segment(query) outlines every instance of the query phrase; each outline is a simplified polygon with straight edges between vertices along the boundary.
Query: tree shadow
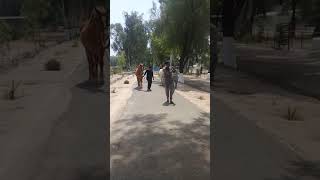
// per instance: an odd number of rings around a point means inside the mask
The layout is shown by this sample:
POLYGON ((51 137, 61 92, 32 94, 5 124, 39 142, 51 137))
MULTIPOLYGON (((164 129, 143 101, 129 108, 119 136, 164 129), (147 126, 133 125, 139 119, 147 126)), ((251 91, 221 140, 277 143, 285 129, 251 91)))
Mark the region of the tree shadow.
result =
MULTIPOLYGON (((194 80, 186 78, 185 77, 184 84, 185 84, 195 89, 209 93, 210 93, 210 82, 204 81, 194 80)), ((185 89, 181 88, 178 90, 185 91, 189 91, 191 90, 187 90, 185 89)))
POLYGON ((143 91, 143 88, 139 87, 135 87, 134 89, 138 91, 143 91))
POLYGON ((289 161, 288 167, 284 168, 286 175, 283 175, 279 178, 269 178, 264 180, 298 180, 302 179, 306 177, 317 179, 320 179, 320 162, 318 161, 309 161, 301 160, 297 160, 295 161, 289 161))
POLYGON ((171 104, 169 102, 165 102, 161 105, 165 106, 169 106, 171 104))
POLYGON ((167 114, 149 114, 145 115, 137 115, 129 119, 123 119, 118 122, 111 132, 111 136, 117 136, 118 138, 111 142, 110 156, 111 160, 111 179, 150 180, 177 179, 192 180, 196 179, 209 180, 210 176, 210 159, 209 155, 210 143, 210 132, 208 123, 209 121, 207 114, 202 114, 197 118, 187 122, 183 120, 167 120, 167 114))
POLYGON ((106 165, 102 167, 88 167, 87 169, 77 170, 79 171, 78 176, 76 179, 79 180, 104 180, 108 179, 109 176, 107 168, 107 165, 106 165))
POLYGON ((97 81, 99 82, 87 80, 85 81, 80 83, 75 86, 78 88, 83 89, 89 91, 91 93, 107 93, 105 92, 107 91, 103 90, 104 84, 105 86, 105 81, 97 81))

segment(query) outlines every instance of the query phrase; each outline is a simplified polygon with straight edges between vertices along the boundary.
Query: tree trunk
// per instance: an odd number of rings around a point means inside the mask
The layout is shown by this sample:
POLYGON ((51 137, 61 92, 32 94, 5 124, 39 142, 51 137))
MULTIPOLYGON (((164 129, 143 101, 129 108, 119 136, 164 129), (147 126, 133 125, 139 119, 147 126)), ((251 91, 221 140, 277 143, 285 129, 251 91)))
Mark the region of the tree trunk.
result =
POLYGON ((182 73, 184 72, 184 62, 186 57, 185 56, 181 56, 179 60, 179 72, 182 73))
POLYGON ((235 24, 235 15, 233 11, 234 9, 234 1, 232 0, 224 0, 223 5, 223 61, 224 65, 231 67, 236 68, 236 62, 234 54, 234 47, 233 47, 235 24))
POLYGON ((252 37, 253 36, 253 32, 254 18, 256 12, 256 8, 254 8, 251 15, 250 20, 250 27, 249 32, 250 30, 250 36, 252 37))

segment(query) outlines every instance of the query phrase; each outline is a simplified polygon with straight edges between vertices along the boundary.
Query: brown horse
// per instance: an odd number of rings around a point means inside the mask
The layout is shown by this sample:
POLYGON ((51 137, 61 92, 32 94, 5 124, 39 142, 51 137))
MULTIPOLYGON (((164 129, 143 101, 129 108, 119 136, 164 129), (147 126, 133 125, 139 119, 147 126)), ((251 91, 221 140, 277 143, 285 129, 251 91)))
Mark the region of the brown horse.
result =
POLYGON ((80 39, 85 49, 88 62, 89 66, 89 80, 95 79, 96 81, 98 78, 98 65, 100 68, 100 79, 104 79, 104 64, 105 42, 105 29, 104 31, 105 23, 104 18, 106 15, 104 8, 99 7, 95 7, 92 12, 88 21, 81 25, 80 30, 80 39))
POLYGON ((142 84, 143 74, 143 65, 141 64, 139 64, 136 70, 135 74, 137 77, 138 87, 142 88, 142 84))

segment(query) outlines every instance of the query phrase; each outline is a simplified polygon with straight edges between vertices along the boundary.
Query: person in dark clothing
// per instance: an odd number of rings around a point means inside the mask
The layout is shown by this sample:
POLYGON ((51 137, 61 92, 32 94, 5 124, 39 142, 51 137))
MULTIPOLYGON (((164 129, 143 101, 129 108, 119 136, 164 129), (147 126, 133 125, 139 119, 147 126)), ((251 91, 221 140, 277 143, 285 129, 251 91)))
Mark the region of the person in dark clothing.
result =
POLYGON ((175 104, 172 100, 173 99, 174 87, 174 83, 172 71, 170 68, 170 62, 166 62, 165 65, 165 67, 163 71, 164 77, 164 82, 166 95, 167 99, 166 103, 175 104))
POLYGON ((144 74, 144 76, 147 75, 146 80, 147 78, 148 84, 148 90, 146 91, 151 91, 152 80, 154 80, 153 72, 152 67, 153 66, 149 66, 149 69, 146 70, 144 74))

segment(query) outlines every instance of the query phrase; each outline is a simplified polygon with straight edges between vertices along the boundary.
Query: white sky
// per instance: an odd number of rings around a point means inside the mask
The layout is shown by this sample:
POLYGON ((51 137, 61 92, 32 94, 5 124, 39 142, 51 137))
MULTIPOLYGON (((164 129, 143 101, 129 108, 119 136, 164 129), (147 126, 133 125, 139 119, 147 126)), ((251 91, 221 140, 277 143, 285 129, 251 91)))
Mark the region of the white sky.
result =
MULTIPOLYGON (((124 17, 123 13, 128 11, 129 15, 132 11, 136 11, 140 14, 144 13, 143 14, 143 19, 145 20, 149 20, 150 16, 150 10, 152 7, 152 1, 156 2, 158 7, 159 7, 158 0, 110 0, 110 23, 112 24, 116 23, 120 23, 124 26, 124 17)), ((110 45, 110 55, 113 56, 117 54, 112 50, 111 46, 110 45)), ((110 40, 110 41, 112 45, 112 40, 110 40)))

